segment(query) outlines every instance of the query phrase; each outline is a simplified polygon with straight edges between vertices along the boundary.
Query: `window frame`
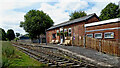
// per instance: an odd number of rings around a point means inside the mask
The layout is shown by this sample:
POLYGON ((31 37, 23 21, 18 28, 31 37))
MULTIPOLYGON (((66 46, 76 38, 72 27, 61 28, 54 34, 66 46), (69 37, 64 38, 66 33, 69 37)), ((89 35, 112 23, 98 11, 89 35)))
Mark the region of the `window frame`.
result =
POLYGON ((68 36, 71 36, 72 31, 72 29, 70 27, 68 30, 68 36), (71 31, 69 31, 70 29, 71 31))
POLYGON ((52 39, 55 39, 56 38, 56 34, 57 33, 53 33, 52 36, 52 39), (55 35, 55 37, 53 37, 53 34, 55 35))
POLYGON ((87 35, 92 35, 91 39, 92 37, 93 39, 93 34, 87 34, 86 36, 89 37, 87 35))
POLYGON ((68 31, 70 34, 72 31, 72 29, 70 28, 69 27, 68 31), (71 32, 69 32, 69 30, 71 30, 71 32))
POLYGON ((60 33, 64 31, 62 30, 60 30, 60 33))
POLYGON ((59 33, 59 30, 57 30, 57 33, 59 33))
POLYGON ((105 32, 104 34, 104 38, 106 39, 110 39, 109 38, 111 39, 114 38, 114 32, 105 32), (113 37, 105 37, 105 33, 106 35, 108 33, 113 33, 113 37))
POLYGON ((67 32, 67 29, 64 29, 64 32, 67 32))
POLYGON ((102 33, 95 33, 94 36, 94 38, 97 38, 95 36, 97 34, 101 34, 101 37, 99 37, 96 39, 102 39, 102 33))
POLYGON ((57 30, 56 37, 59 36, 58 34, 60 30, 57 30))

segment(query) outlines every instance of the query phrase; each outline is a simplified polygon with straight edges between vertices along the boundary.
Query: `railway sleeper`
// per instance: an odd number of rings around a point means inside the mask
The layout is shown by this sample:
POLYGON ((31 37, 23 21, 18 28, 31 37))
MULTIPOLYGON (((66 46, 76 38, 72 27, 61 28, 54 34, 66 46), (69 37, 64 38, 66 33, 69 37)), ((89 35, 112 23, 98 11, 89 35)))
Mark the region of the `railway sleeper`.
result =
MULTIPOLYGON (((88 64, 85 62, 81 62, 70 59, 67 59, 60 56, 55 55, 55 53, 60 53, 58 52, 53 52, 52 51, 49 55, 48 52, 44 52, 44 50, 51 52, 50 51, 51 50, 46 50, 45 48, 41 48, 43 49, 41 52, 40 48, 36 48, 32 46, 26 47, 28 46, 22 46, 24 45, 20 46, 15 46, 18 47, 20 50, 25 51, 23 52, 34 58, 43 63, 47 64, 49 66, 66 66, 79 67, 79 66, 82 67, 88 67, 86 68, 93 67, 93 68, 96 66, 94 65, 88 64), (52 58, 54 59, 49 59, 52 58), (49 57, 51 58, 48 58, 49 57)), ((67 56, 71 57, 71 56, 66 54, 65 56, 67 56)), ((75 59, 79 57, 73 57, 72 55, 72 58, 76 58, 75 59)))

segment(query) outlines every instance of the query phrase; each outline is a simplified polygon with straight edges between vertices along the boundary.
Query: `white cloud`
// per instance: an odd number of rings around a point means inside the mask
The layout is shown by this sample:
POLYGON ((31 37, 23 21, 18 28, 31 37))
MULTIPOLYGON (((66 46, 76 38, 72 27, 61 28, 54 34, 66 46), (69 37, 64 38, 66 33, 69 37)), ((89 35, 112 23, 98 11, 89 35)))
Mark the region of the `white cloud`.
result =
POLYGON ((89 14, 90 14, 92 13, 90 12, 95 13, 99 16, 101 11, 103 10, 101 9, 104 9, 106 5, 110 3, 110 2, 114 3, 118 5, 119 0, 90 0, 87 2, 95 3, 95 7, 94 5, 90 10, 89 8, 86 12, 89 14))
POLYGON ((84 1, 91 2, 100 2, 98 3, 102 2, 106 3, 109 2, 107 3, 112 2, 118 3, 119 0, 86 0, 84 1))
POLYGON ((19 26, 20 21, 23 21, 25 12, 15 11, 14 10, 14 9, 18 9, 23 8, 29 6, 31 6, 36 3, 41 2, 41 4, 37 6, 40 6, 39 10, 43 10, 45 13, 49 14, 49 15, 53 20, 55 23, 56 24, 60 24, 58 23, 64 22, 68 20, 69 20, 70 16, 69 18, 69 13, 75 11, 75 10, 79 10, 83 9, 87 7, 89 7, 88 1, 89 2, 91 2, 95 4, 94 6, 87 10, 84 10, 88 13, 86 14, 97 13, 95 14, 100 15, 100 11, 109 3, 111 2, 115 2, 117 4, 119 0, 1 0, 0 3, 0 27, 4 28, 5 30, 12 29, 16 31, 14 32, 20 32, 24 34, 25 34, 25 31, 21 28, 19 26), (52 5, 51 5, 46 2, 57 2, 56 4, 52 5), (64 12, 67 11, 69 12, 64 12))
POLYGON ((52 6, 46 3, 42 3, 44 4, 41 4, 41 8, 38 10, 43 10, 45 13, 50 14, 48 15, 52 18, 55 23, 56 24, 64 21, 68 19, 69 19, 69 18, 68 14, 69 16, 68 12, 63 12, 65 11, 58 8, 58 10, 56 6, 52 6))
POLYGON ((25 13, 23 12, 18 12, 13 10, 19 8, 20 8, 32 5, 34 3, 30 2, 26 3, 28 2, 20 2, 16 0, 10 0, 12 1, 6 0, 4 0, 0 2, 0 28, 6 29, 4 30, 7 31, 8 29, 12 29, 16 32, 17 30, 17 32, 21 32, 21 33, 25 34, 25 31, 21 28, 19 26, 20 21, 23 21, 24 17, 23 19, 25 13))
POLYGON ((70 1, 71 2, 67 1, 63 1, 55 5, 56 6, 60 7, 62 10, 67 10, 72 11, 80 9, 84 9, 84 8, 88 7, 88 2, 84 1, 80 1, 76 2, 77 1, 73 2, 70 1))
POLYGON ((92 13, 90 12, 95 13, 99 16, 102 9, 104 9, 104 8, 107 4, 103 2, 96 2, 95 5, 96 6, 94 6, 90 9, 86 10, 87 15, 88 14, 90 14, 92 13))
POLYGON ((77 10, 83 9, 87 7, 88 7, 88 3, 84 1, 74 2, 70 2, 62 1, 54 5, 51 5, 47 3, 43 3, 41 4, 41 8, 38 10, 43 10, 45 13, 50 14, 48 15, 52 18, 55 23, 55 25, 60 23, 63 22, 68 21, 70 17, 69 18, 69 13, 70 12, 77 10), (69 11, 69 12, 64 12, 67 11, 65 10, 69 11))

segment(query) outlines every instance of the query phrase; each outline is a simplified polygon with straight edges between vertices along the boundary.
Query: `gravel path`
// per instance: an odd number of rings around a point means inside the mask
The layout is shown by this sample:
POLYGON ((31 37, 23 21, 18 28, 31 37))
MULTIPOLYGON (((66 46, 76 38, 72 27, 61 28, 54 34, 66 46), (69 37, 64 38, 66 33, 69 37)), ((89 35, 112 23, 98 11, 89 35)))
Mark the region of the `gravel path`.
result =
POLYGON ((72 46, 56 45, 53 45, 49 44, 49 46, 58 47, 69 50, 70 51, 74 52, 81 55, 88 57, 97 61, 103 62, 114 65, 119 65, 120 63, 120 57, 114 56, 107 54, 101 53, 95 50, 91 49, 87 49, 82 47, 72 46))

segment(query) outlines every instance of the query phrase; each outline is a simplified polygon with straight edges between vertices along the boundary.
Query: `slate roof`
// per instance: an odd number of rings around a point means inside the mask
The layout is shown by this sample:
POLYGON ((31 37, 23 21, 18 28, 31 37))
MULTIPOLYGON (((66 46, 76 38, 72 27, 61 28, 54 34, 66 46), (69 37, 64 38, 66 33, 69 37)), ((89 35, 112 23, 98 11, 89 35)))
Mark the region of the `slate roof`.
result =
MULTIPOLYGON (((69 21, 64 22, 53 26, 47 29, 48 30, 50 30, 61 27, 72 24, 83 21, 85 21, 93 17, 93 16, 97 16, 96 17, 98 16, 94 13, 83 17, 82 17, 69 21)), ((98 18, 98 19, 99 19, 100 18, 98 18)))

